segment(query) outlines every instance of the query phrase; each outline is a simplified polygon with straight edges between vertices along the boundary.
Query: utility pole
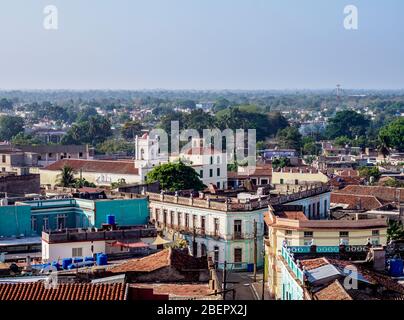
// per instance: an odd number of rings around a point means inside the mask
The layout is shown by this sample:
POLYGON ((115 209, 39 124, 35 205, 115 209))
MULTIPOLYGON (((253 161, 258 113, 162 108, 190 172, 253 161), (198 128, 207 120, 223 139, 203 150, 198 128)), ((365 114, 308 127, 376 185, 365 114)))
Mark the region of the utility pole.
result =
POLYGON ((257 280, 257 223, 255 219, 254 221, 254 282, 258 281, 257 280))
POLYGON ((266 269, 265 258, 266 251, 265 253, 265 248, 264 248, 263 252, 263 256, 264 266, 263 271, 262 288, 262 295, 261 299, 264 300, 265 300, 265 273, 266 269))
POLYGON ((226 284, 227 278, 226 280, 227 276, 227 262, 225 259, 224 263, 223 278, 223 300, 226 300, 226 288, 227 282, 226 284))

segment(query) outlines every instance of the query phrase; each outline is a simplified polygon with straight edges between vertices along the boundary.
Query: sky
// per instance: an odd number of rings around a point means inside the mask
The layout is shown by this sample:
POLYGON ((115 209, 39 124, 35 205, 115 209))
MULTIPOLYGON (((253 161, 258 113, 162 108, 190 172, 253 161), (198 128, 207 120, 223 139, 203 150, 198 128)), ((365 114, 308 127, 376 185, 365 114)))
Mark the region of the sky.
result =
POLYGON ((333 88, 339 83, 343 88, 362 89, 404 89, 404 1, 398 0, 168 0, 0 0, 0 89, 231 89, 261 90, 266 89, 316 89, 333 88), (358 30, 346 30, 343 25, 345 5, 355 5, 358 9, 358 30), (47 5, 55 5, 58 10, 58 30, 47 30, 42 26, 46 15, 42 12, 47 5))

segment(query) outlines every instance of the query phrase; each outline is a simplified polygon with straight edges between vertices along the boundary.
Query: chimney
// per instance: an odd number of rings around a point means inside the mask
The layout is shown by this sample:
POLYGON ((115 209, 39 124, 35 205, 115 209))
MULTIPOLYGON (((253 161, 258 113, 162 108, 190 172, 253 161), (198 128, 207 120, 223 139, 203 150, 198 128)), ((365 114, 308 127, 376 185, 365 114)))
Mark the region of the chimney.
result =
POLYGON ((384 248, 380 247, 376 248, 371 248, 370 251, 371 259, 373 262, 373 269, 376 271, 383 271, 385 270, 385 266, 386 260, 385 252, 384 248))

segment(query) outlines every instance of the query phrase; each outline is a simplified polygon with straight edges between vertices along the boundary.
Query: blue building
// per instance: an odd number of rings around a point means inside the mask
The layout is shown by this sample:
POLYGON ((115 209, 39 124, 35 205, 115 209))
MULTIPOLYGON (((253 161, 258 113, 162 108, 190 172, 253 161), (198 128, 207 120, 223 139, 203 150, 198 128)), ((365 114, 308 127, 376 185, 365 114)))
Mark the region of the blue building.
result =
POLYGON ((143 225, 147 224, 149 219, 148 202, 146 198, 141 198, 137 199, 127 199, 123 200, 119 199, 97 200, 73 199, 60 199, 19 202, 12 206, 0 206, 0 237, 31 236, 39 236, 43 230, 54 230, 68 228, 76 228, 101 227, 107 220, 107 215, 114 215, 116 219, 116 223, 121 226, 138 225, 143 225))

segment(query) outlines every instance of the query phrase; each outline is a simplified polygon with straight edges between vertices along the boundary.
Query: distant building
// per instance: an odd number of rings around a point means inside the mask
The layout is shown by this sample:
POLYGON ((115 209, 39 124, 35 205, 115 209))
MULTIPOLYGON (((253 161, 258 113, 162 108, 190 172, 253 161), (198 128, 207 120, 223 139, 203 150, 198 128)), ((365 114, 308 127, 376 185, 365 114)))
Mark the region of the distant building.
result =
POLYGON ((354 246, 341 245, 332 247, 321 247, 317 246, 305 247, 294 247, 284 246, 279 260, 282 283, 279 293, 278 298, 284 300, 404 300, 404 287, 385 270, 386 262, 386 251, 380 247, 374 247, 370 245, 354 246))
POLYGON ((150 204, 151 218, 153 222, 170 236, 187 240, 190 250, 194 256, 211 256, 221 269, 225 261, 233 266, 234 270, 248 270, 254 263, 254 243, 257 243, 257 264, 260 268, 263 264, 262 255, 264 226, 263 213, 267 211, 269 204, 290 204, 301 205, 316 214, 323 216, 328 215, 330 190, 326 185, 293 193, 286 194, 274 189, 270 195, 259 195, 246 192, 231 196, 202 194, 198 197, 188 197, 171 194, 158 194, 148 193, 150 204), (256 237, 254 233, 254 224, 257 228, 256 237))
POLYGON ((26 152, 16 149, 0 149, 0 171, 3 173, 13 173, 17 175, 25 175, 29 174, 31 169, 39 166, 38 161, 38 156, 36 153, 26 152))
POLYGON ((41 190, 40 189, 40 177, 38 174, 18 175, 10 174, 12 175, 0 175, 0 193, 4 193, 4 197, 8 197, 23 196, 27 194, 39 194, 41 190))
POLYGON ((314 183, 328 183, 329 179, 325 174, 314 168, 310 167, 293 167, 289 168, 284 168, 273 171, 272 176, 272 184, 300 185, 304 185, 314 183))
POLYGON ((75 172, 75 177, 77 178, 81 177, 87 180, 88 182, 96 184, 98 186, 111 186, 112 183, 123 181, 128 184, 141 183, 141 177, 139 173, 139 169, 135 167, 134 162, 130 161, 117 161, 65 159, 64 160, 60 160, 44 168, 40 168, 41 181, 41 185, 54 186, 57 184, 59 174, 64 166, 71 167, 75 172))
POLYGON ((43 281, 38 281, 36 282, 6 283, 0 284, 0 300, 15 301, 121 301, 130 300, 130 290, 129 285, 120 283, 104 284, 80 283, 66 283, 60 284, 55 288, 48 288, 43 281))
POLYGON ((157 235, 157 230, 153 227, 148 227, 147 225, 137 226, 126 226, 122 228, 116 225, 104 227, 99 229, 61 229, 57 231, 46 231, 42 232, 42 261, 59 261, 65 258, 77 258, 92 257, 96 254, 103 253, 109 255, 124 253, 130 253, 132 249, 149 247, 144 241, 152 242, 157 235))
POLYGON ((227 156, 225 152, 216 149, 210 145, 206 145, 204 139, 197 139, 195 138, 191 140, 191 147, 178 155, 173 155, 170 157, 170 161, 182 160, 186 164, 192 166, 199 175, 202 182, 207 186, 211 184, 215 186, 219 189, 227 189, 227 156))
POLYGON ((60 160, 67 159, 74 159, 89 160, 93 158, 93 150, 87 145, 45 145, 33 146, 27 145, 29 146, 16 146, 16 148, 24 152, 32 153, 37 154, 38 166, 44 167, 49 165, 60 160))
POLYGON ((264 159, 268 160, 272 160, 282 158, 294 158, 298 156, 297 151, 294 149, 266 149, 261 152, 264 159))
POLYGON ((149 220, 149 215, 146 198, 97 200, 75 199, 72 198, 68 199, 58 199, 18 202, 14 205, 8 206, 0 206, 0 237, 18 237, 16 236, 28 237, 36 235, 41 235, 42 231, 53 230, 58 230, 68 228, 86 228, 93 227, 100 228, 107 220, 107 215, 115 215, 116 219, 116 223, 122 226, 139 225, 147 224, 149 220))

